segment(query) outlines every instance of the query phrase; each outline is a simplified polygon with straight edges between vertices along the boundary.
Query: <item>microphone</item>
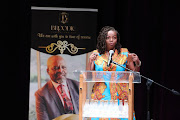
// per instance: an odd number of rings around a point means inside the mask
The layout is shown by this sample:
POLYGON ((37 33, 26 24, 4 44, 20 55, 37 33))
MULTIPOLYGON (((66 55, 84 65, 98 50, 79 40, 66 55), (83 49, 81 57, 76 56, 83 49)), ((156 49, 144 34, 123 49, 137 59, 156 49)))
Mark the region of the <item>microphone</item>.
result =
POLYGON ((113 49, 112 51, 111 49, 109 52, 109 57, 107 67, 109 67, 111 62, 112 62, 112 56, 114 53, 113 49))

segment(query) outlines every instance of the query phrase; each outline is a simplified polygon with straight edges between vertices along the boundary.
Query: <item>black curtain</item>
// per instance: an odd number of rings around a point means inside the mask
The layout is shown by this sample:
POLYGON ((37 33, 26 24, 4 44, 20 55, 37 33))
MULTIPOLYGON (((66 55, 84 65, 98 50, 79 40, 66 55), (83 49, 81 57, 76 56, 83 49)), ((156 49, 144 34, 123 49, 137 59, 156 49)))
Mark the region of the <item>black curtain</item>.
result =
MULTIPOLYGON (((98 22, 97 31, 99 31, 102 27, 107 25, 115 27, 120 32, 121 42, 122 46, 129 49, 129 51, 137 54, 142 62, 141 70, 141 74, 148 77, 157 82, 171 89, 174 89, 180 92, 180 85, 179 72, 180 64, 178 63, 179 59, 180 22, 180 8, 177 1, 163 0, 105 0, 99 1, 91 0, 87 1, 71 0, 23 0, 19 1, 14 1, 7 4, 12 6, 8 8, 8 18, 10 21, 5 30, 9 29, 6 36, 10 39, 3 41, 3 56, 10 56, 5 58, 2 65, 3 67, 3 79, 11 82, 15 88, 15 103, 16 107, 13 107, 13 111, 17 111, 15 118, 24 120, 28 119, 29 88, 30 70, 30 55, 31 33, 31 12, 30 7, 33 6, 56 7, 83 8, 95 8, 99 10, 98 15, 98 22), (15 68, 10 73, 9 68, 5 63, 11 63, 10 68, 15 68)), ((172 93, 167 90, 160 87, 155 84, 151 85, 150 98, 150 105, 151 119, 156 120, 167 120, 180 119, 179 111, 180 105, 180 96, 173 95, 172 93)), ((135 84, 135 111, 137 120, 146 120, 147 99, 146 80, 142 79, 142 84, 135 84)))

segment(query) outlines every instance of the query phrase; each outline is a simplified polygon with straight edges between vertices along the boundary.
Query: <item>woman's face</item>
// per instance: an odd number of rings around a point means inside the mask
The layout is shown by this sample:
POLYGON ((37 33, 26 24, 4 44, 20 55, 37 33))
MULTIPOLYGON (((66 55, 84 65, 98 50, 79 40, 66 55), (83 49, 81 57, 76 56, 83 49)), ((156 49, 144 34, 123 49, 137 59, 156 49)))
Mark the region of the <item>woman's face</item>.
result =
POLYGON ((117 42, 117 35, 116 31, 109 30, 111 31, 108 31, 107 35, 106 44, 106 48, 109 52, 109 50, 113 50, 114 49, 117 42))

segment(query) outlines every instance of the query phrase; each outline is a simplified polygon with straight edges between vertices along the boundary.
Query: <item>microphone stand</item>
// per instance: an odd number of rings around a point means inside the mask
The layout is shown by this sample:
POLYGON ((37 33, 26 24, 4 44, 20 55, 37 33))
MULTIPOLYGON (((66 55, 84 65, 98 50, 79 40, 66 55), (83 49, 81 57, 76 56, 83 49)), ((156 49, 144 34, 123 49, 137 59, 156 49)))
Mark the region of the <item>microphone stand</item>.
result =
MULTIPOLYGON (((176 92, 173 88, 172 90, 156 82, 149 78, 142 75, 140 75, 140 76, 148 81, 146 82, 147 90, 147 120, 150 120, 150 88, 152 84, 153 83, 171 92, 175 95, 180 95, 180 94, 177 90, 176 92)), ((139 75, 138 73, 129 69, 130 68, 127 68, 111 60, 111 64, 112 63, 126 69, 127 70, 135 74, 138 74, 139 75)))

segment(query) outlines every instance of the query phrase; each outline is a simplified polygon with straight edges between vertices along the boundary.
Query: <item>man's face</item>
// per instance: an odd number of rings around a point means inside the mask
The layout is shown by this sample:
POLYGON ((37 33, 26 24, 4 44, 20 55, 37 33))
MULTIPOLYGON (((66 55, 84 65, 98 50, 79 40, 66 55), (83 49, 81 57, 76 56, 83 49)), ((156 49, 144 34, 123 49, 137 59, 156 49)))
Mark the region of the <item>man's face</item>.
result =
POLYGON ((67 70, 66 64, 64 60, 65 59, 57 58, 52 60, 48 63, 47 73, 49 74, 49 75, 51 79, 52 80, 57 83, 61 83, 63 78, 64 80, 66 78, 67 70))

